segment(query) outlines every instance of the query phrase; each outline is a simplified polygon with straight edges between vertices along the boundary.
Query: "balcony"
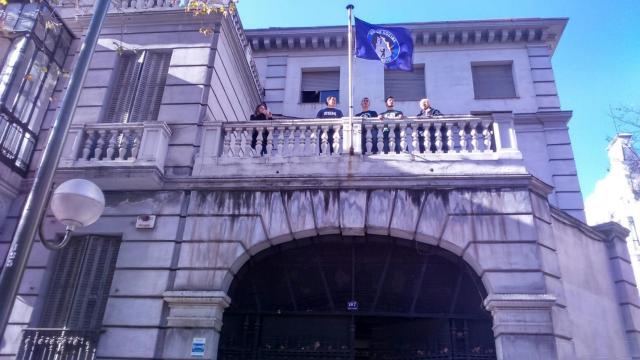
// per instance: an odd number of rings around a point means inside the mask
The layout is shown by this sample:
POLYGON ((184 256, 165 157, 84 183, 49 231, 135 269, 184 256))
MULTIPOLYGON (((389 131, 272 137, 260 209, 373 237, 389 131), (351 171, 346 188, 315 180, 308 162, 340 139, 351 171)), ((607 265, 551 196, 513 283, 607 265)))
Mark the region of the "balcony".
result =
POLYGON ((87 170, 121 169, 130 171, 130 178, 135 173, 139 173, 142 179, 150 173, 155 174, 158 179, 164 172, 164 165, 171 133, 169 126, 163 122, 147 122, 143 123, 104 123, 77 125, 71 125, 59 165, 60 170, 80 169, 87 170))
POLYGON ((203 142, 194 169, 194 175, 208 177, 285 176, 387 176, 410 175, 478 175, 523 173, 521 154, 517 149, 511 114, 495 114, 491 116, 472 116, 466 115, 424 118, 411 117, 400 120, 355 119, 351 125, 347 119, 309 119, 258 121, 231 123, 211 123, 205 125, 203 142))
POLYGON ((51 328, 32 328, 24 330, 22 339, 18 354, 15 358, 19 360, 32 359, 57 359, 82 360, 95 359, 96 346, 100 332, 94 331, 85 331, 51 328))

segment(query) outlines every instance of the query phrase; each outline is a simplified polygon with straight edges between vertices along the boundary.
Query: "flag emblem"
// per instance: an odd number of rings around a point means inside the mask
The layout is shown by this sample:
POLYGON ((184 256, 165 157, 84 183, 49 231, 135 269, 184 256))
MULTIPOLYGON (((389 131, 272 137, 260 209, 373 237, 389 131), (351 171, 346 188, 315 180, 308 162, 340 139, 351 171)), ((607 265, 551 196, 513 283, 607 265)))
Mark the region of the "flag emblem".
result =
POLYGON ((396 36, 391 32, 385 29, 371 29, 367 34, 367 38, 371 44, 381 61, 385 64, 395 61, 398 57, 400 52, 400 45, 396 36))
POLYGON ((378 60, 382 62, 387 70, 395 70, 412 71, 412 63, 413 43, 411 33, 405 28, 399 27, 381 26, 370 24, 355 17, 355 56, 359 58, 373 60, 378 60))

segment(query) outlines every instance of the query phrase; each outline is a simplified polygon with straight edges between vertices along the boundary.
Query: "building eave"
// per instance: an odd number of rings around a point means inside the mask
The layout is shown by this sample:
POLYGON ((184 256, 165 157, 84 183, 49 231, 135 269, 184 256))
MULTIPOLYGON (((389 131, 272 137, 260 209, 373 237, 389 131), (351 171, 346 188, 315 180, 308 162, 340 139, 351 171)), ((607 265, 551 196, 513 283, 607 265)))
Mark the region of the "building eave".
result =
MULTIPOLYGON (((410 30, 416 47, 463 45, 474 45, 500 43, 547 44, 553 53, 568 22, 568 18, 526 18, 521 19, 427 22, 417 23, 383 24, 390 26, 401 26, 410 30)), ((317 27, 278 27, 262 29, 248 29, 246 33, 253 50, 257 52, 276 49, 335 48, 346 48, 346 26, 319 26, 317 27)))

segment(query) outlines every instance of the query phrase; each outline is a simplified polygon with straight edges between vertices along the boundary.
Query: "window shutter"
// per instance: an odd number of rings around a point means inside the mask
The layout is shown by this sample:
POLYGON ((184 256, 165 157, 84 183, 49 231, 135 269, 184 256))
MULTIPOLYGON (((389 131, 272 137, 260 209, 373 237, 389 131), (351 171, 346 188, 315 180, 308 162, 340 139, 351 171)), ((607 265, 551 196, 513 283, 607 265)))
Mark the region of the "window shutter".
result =
POLYGON ((120 56, 119 66, 116 80, 112 89, 112 94, 107 119, 108 122, 115 122, 126 123, 130 121, 130 111, 135 93, 138 80, 143 62, 144 53, 139 54, 129 53, 125 53, 120 56))
POLYGON ((135 100, 130 121, 134 122, 155 121, 157 118, 167 77, 171 56, 171 52, 162 51, 164 52, 147 52, 142 71, 140 75, 138 86, 135 96, 135 100))
POLYGON ((111 237, 89 236, 80 238, 74 238, 70 243, 58 256, 49 288, 41 320, 41 327, 61 328, 65 326, 71 329, 96 330, 100 328, 110 289, 119 247, 119 239, 111 237))
POLYGON ((302 91, 318 91, 335 90, 339 90, 340 86, 340 74, 339 70, 332 70, 328 71, 302 71, 302 91))
POLYGON ((68 327, 75 329, 99 329, 101 324, 108 297, 118 252, 119 246, 119 241, 114 238, 110 238, 95 236, 88 236, 87 242, 82 269, 78 281, 77 288, 73 303, 70 309, 68 320, 68 327))
POLYGON ((80 270, 81 266, 82 257, 86 243, 80 239, 72 239, 66 248, 57 255, 53 273, 49 282, 49 286, 41 319, 41 327, 50 328, 59 328, 65 325, 66 319, 76 280, 76 276, 80 270))
POLYGON ((392 95, 397 101, 417 101, 426 97, 425 84, 425 75, 424 66, 414 65, 412 72, 404 71, 385 70, 384 73, 385 98, 392 95))
POLYGON ((511 98, 516 96, 515 87, 513 79, 512 64, 489 64, 487 65, 472 65, 472 74, 475 98, 480 99, 503 98, 511 98))

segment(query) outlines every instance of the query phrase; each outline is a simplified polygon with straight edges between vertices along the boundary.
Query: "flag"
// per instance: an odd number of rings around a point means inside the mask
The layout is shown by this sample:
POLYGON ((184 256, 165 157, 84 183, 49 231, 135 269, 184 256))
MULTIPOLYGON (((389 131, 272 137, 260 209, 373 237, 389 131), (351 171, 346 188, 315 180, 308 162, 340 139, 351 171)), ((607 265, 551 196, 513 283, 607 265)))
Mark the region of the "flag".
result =
POLYGON ((378 60, 383 62, 386 69, 395 70, 412 71, 412 62, 413 44, 411 34, 406 28, 398 27, 387 27, 372 25, 355 17, 356 37, 356 45, 355 49, 356 57, 365 59, 378 60))

